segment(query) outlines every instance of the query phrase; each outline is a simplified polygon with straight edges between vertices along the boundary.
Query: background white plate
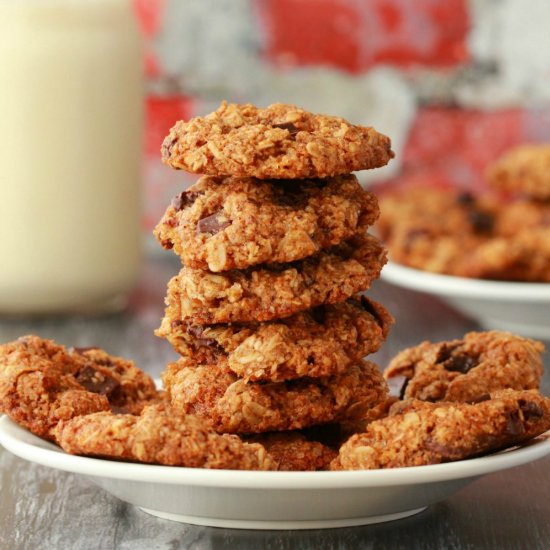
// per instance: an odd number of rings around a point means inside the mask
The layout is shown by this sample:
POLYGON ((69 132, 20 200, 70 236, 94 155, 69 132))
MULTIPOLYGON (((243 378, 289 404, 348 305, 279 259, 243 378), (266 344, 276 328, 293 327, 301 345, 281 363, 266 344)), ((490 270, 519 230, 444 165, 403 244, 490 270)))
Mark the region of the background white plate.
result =
POLYGON ((201 525, 253 529, 306 529, 351 526, 393 520, 417 513, 429 505, 446 498, 480 476, 530 462, 550 453, 550 432, 522 446, 485 457, 438 465, 380 470, 332 472, 266 472, 198 469, 127 463, 68 455, 57 447, 36 437, 4 416, 0 421, 0 443, 8 450, 20 457, 42 465, 87 476, 94 482, 117 497, 159 517, 201 525))
POLYGON ((506 282, 464 278, 427 272, 403 266, 389 261, 382 271, 381 278, 390 283, 406 288, 419 291, 439 297, 464 314, 478 321, 484 328, 506 330, 519 334, 536 338, 550 339, 550 283, 538 283, 506 282))

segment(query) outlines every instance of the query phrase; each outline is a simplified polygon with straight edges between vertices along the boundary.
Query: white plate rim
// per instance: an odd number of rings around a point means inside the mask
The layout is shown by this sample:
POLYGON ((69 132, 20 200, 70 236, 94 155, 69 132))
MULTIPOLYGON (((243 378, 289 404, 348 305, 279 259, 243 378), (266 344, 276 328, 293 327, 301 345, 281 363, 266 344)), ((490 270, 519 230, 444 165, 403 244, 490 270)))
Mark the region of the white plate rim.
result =
POLYGON ((534 302, 543 302, 550 301, 550 283, 537 283, 496 281, 466 278, 423 271, 389 261, 384 267, 381 273, 381 278, 385 281, 409 288, 433 294, 434 293, 450 296, 466 296, 490 300, 499 300, 513 302, 521 301, 534 302))
POLYGON ((544 457, 550 453, 550 430, 523 445, 486 456, 460 461, 434 465, 378 470, 362 470, 335 472, 326 471, 312 472, 281 472, 259 471, 217 470, 153 465, 122 462, 66 454, 54 445, 36 437, 4 415, 0 420, 0 443, 8 450, 19 457, 41 465, 69 472, 92 476, 139 482, 222 488, 303 490, 308 489, 335 489, 413 485, 476 477, 522 465, 544 457))

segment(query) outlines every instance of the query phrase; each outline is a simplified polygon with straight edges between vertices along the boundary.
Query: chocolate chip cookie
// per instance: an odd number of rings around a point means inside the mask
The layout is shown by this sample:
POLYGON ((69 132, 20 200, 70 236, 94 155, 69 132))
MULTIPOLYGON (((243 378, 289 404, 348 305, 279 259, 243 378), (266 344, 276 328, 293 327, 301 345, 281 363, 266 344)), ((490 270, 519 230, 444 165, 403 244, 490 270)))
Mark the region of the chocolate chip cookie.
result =
POLYGON ((156 334, 167 339, 181 355, 188 356, 200 362, 207 361, 215 362, 219 356, 227 357, 227 362, 230 369, 245 380, 283 381, 303 376, 316 377, 327 376, 345 371, 350 365, 366 355, 377 351, 385 339, 393 322, 393 318, 382 305, 364 296, 358 295, 340 304, 320 306, 277 321, 243 324, 195 325, 182 322, 179 301, 169 305, 162 323, 156 334))
POLYGON ((132 362, 112 356, 97 348, 67 348, 35 336, 24 336, 13 342, 0 346, 0 411, 8 415, 16 422, 42 438, 52 439, 52 430, 59 421, 85 414, 113 409, 137 413, 147 404, 162 399, 151 378, 134 366, 132 362))
POLYGON ((334 376, 314 379, 305 377, 290 381, 274 383, 246 382, 232 373, 223 359, 214 364, 197 365, 193 360, 183 358, 169 365, 162 375, 164 385, 176 410, 206 418, 219 433, 234 433, 241 434, 300 429, 311 426, 364 415, 365 411, 383 401, 387 393, 386 384, 376 365, 367 361, 354 365, 345 372, 334 376))
POLYGON ((204 176, 193 186, 176 197, 155 229, 155 235, 164 248, 173 249, 187 267, 217 272, 244 268, 262 263, 280 263, 296 261, 337 244, 357 233, 363 233, 378 218, 378 203, 374 195, 362 189, 354 175, 346 175, 332 178, 301 180, 260 180, 253 178, 219 177, 204 176))
POLYGON ((66 452, 72 454, 164 465, 217 469, 268 470, 276 468, 276 464, 262 446, 256 443, 247 443, 232 435, 220 435, 212 431, 205 421, 190 415, 182 415, 163 405, 145 407, 139 416, 128 414, 114 414, 110 412, 99 412, 67 420, 61 420, 54 430, 55 438, 66 452))
POLYGON ((541 354, 545 347, 539 342, 504 332, 490 331, 468 333, 462 339, 436 343, 426 341, 415 347, 402 350, 391 362, 383 374, 390 387, 390 392, 402 398, 414 398, 426 401, 458 401, 471 402, 490 392, 508 388, 517 390, 538 388, 543 372, 541 354))
POLYGON ((515 235, 507 237, 495 237, 481 243, 462 259, 460 274, 464 276, 496 280, 526 282, 550 282, 550 228, 536 228, 517 231, 515 235))
POLYGON ((487 169, 487 180, 493 187, 501 191, 527 196, 535 199, 550 200, 550 144, 530 144, 517 147, 507 152, 487 169))
POLYGON ((239 323, 271 320, 285 317, 324 304, 338 303, 369 287, 372 281, 377 279, 386 260, 386 252, 379 240, 369 235, 354 237, 336 246, 300 261, 287 264, 266 264, 240 271, 236 270, 220 273, 215 273, 183 267, 179 274, 169 282, 166 301, 168 308, 179 308, 182 321, 194 324, 239 323))
POLYGON ((541 434, 550 429, 550 399, 533 390, 525 391, 504 390, 486 396, 485 400, 473 404, 445 402, 432 403, 420 401, 405 402, 386 418, 372 422, 368 425, 365 433, 352 436, 340 449, 338 458, 331 464, 331 469, 335 470, 391 468, 435 464, 464 459, 515 445, 541 434))
POLYGON ((498 213, 501 207, 500 202, 492 196, 477 197, 467 192, 423 186, 405 189, 383 196, 380 200, 381 213, 377 225, 377 230, 388 245, 390 257, 394 261, 415 268, 433 272, 462 276, 482 277, 490 269, 489 265, 478 264, 475 274, 468 256, 493 236, 498 213))
POLYGON ((249 104, 242 105, 223 102, 216 111, 206 116, 177 122, 165 139, 161 149, 163 161, 174 168, 200 174, 282 179, 323 178, 386 165, 393 156, 390 139, 372 128, 353 125, 339 117, 313 114, 293 105, 274 104, 262 109, 249 104))

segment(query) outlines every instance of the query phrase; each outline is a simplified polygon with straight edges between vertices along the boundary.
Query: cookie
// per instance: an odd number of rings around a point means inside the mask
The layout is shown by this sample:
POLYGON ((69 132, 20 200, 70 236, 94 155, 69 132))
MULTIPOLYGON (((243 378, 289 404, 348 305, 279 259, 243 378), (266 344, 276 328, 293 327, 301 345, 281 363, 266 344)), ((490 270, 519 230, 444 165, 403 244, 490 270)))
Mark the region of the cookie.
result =
POLYGON ((500 210, 495 222, 495 234, 504 237, 513 237, 524 231, 543 229, 550 230, 550 201, 539 201, 518 199, 506 203, 504 207, 500 210))
POLYGON ((374 195, 362 189, 354 175, 346 175, 332 178, 301 180, 260 180, 253 178, 219 177, 204 176, 193 186, 176 197, 153 232, 164 248, 173 249, 187 267, 217 272, 244 268, 263 263, 285 263, 302 259, 339 243, 357 233, 363 233, 378 218, 378 203, 374 195))
POLYGON ((280 471, 308 471, 327 470, 329 465, 337 456, 337 451, 317 441, 313 441, 308 439, 299 432, 275 432, 267 434, 261 434, 251 437, 245 439, 245 441, 259 443, 264 447, 276 465, 276 469, 280 471))
POLYGON ((550 227, 519 230, 515 235, 507 237, 495 237, 480 244, 462 259, 460 274, 464 276, 496 280, 526 282, 550 282, 550 227))
POLYGON ((488 169, 486 174, 489 184, 500 191, 527 196, 537 199, 550 200, 550 145, 544 144, 529 144, 514 148, 495 161, 488 169))
POLYGON ((469 274, 471 268, 468 264, 470 254, 494 235, 496 220, 501 207, 500 202, 492 196, 476 197, 470 193, 424 186, 406 189, 383 196, 380 200, 381 213, 376 228, 388 246, 390 258, 394 261, 407 266, 432 272, 463 276, 483 276, 483 270, 469 274))
POLYGON ((223 102, 216 111, 206 116, 177 122, 163 142, 161 150, 163 162, 174 168, 200 174, 281 179, 323 178, 386 165, 393 156, 390 139, 372 128, 353 125, 339 117, 313 114, 293 105, 273 104, 264 109, 248 104, 242 105, 223 102))
POLYGON ((321 377, 344 372, 350 365, 366 355, 376 352, 387 337, 393 318, 382 305, 364 296, 357 296, 339 304, 322 306, 290 316, 284 319, 264 323, 209 325, 204 326, 187 324, 181 321, 181 313, 177 303, 168 307, 161 326, 156 332, 158 336, 166 338, 181 355, 191 357, 200 362, 207 361, 215 362, 220 355, 226 357, 230 369, 245 380, 283 381, 304 376, 321 377))
POLYGON ((169 283, 166 301, 168 308, 176 308, 180 313, 180 320, 194 324, 240 323, 278 319, 321 305, 342 302, 357 292, 367 289, 378 276, 386 260, 385 250, 380 241, 369 235, 353 237, 339 245, 300 261, 288 264, 268 264, 241 271, 235 270, 216 274, 184 267, 169 283))
POLYGON ((113 409, 137 413, 149 402, 161 399, 153 380, 130 362, 120 358, 111 356, 97 348, 67 348, 35 336, 25 336, 13 342, 0 346, 0 411, 8 415, 16 422, 42 438, 51 439, 52 430, 60 420, 67 420, 80 415, 113 409))
POLYGON ((402 233, 406 230, 411 231, 410 240, 423 234, 435 237, 449 235, 477 235, 481 237, 493 234, 496 217, 501 207, 500 200, 490 195, 476 196, 469 192, 448 188, 439 188, 432 186, 414 186, 381 195, 379 199, 380 213, 376 226, 378 232, 384 240, 390 241, 395 231, 402 233))
POLYGON ((475 251, 486 240, 470 234, 442 235, 434 232, 430 229, 416 228, 402 226, 395 229, 391 239, 387 241, 389 258, 394 262, 417 269, 430 272, 464 277, 468 276, 473 277, 482 276, 486 269, 481 270, 481 263, 474 269, 465 253, 475 251))
POLYGON ((286 382, 272 383, 246 382, 230 371, 223 359, 213 364, 197 365, 193 360, 182 358, 178 362, 170 364, 162 376, 165 387, 169 394, 174 409, 206 418, 211 422, 215 430, 221 433, 258 433, 301 429, 313 425, 333 422, 343 418, 355 418, 384 400, 386 395, 386 385, 380 372, 374 363, 365 362, 354 365, 342 374, 317 379, 302 378, 286 382))
POLYGON ((541 343, 505 332, 491 331, 487 332, 470 332, 461 339, 438 343, 424 342, 417 346, 403 350, 392 360, 384 373, 392 394, 404 398, 414 398, 426 401, 456 401, 471 402, 488 393, 507 388, 517 390, 538 388, 543 372, 542 354, 544 347, 541 343))
POLYGON ((427 402, 414 402, 396 409, 396 413, 368 425, 365 433, 352 436, 340 449, 338 458, 330 465, 333 470, 348 470, 389 468, 428 465, 464 459, 512 446, 534 437, 550 429, 550 399, 533 390, 525 391, 505 390, 486 396, 486 400, 475 403, 427 402))
POLYGON ((237 436, 217 434, 203 421, 198 418, 179 414, 165 406, 146 406, 139 416, 128 414, 114 414, 110 412, 99 412, 67 420, 60 421, 54 431, 56 439, 64 450, 71 454, 163 465, 199 468, 223 469, 262 470, 276 469, 275 463, 260 444, 242 442, 237 436))

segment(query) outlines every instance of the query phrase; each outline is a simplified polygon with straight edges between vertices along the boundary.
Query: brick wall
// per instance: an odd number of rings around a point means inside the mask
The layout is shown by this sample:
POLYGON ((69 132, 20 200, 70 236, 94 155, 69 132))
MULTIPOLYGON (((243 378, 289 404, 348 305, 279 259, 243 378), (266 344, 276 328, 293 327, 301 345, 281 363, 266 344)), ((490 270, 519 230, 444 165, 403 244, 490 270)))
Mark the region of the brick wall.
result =
POLYGON ((148 82, 145 170, 146 198, 145 226, 148 231, 159 218, 171 196, 195 178, 164 167, 159 160, 159 144, 175 120, 209 112, 223 99, 265 105, 275 101, 292 102, 312 110, 341 115, 355 122, 372 125, 391 136, 397 155, 395 161, 383 169, 361 175, 365 183, 382 182, 386 185, 401 185, 417 181, 459 185, 471 188, 482 188, 484 166, 504 150, 523 141, 550 141, 550 34, 546 28, 550 15, 550 3, 546 0, 414 0, 186 0, 133 0, 146 41, 145 66, 148 82))

